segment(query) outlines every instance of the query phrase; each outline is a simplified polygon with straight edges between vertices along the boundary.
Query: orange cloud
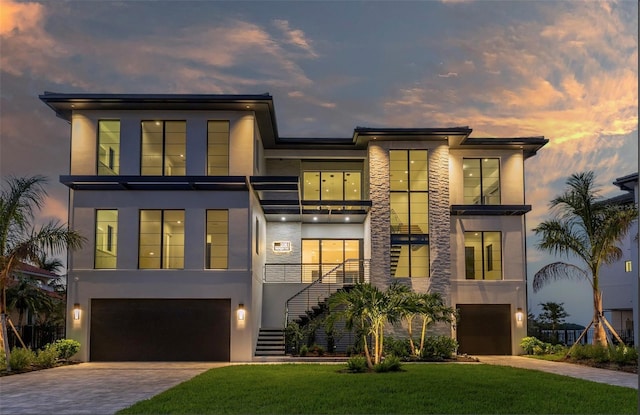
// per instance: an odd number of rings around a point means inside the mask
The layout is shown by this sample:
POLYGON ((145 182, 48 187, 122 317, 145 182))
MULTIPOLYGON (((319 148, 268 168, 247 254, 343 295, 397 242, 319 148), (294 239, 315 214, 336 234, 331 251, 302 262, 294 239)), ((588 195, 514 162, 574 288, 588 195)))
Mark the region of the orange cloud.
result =
POLYGON ((37 3, 19 3, 12 0, 4 0, 0 9, 0 36, 10 36, 20 33, 31 32, 39 30, 40 24, 43 18, 44 11, 42 5, 37 3))

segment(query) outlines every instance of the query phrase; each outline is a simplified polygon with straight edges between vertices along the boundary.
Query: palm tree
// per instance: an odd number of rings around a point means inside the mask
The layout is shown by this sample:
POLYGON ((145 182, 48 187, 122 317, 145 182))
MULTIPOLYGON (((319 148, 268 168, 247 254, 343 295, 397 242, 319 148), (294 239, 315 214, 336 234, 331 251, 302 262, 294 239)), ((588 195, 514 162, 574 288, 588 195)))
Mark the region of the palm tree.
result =
POLYGON ((32 278, 24 277, 20 277, 17 283, 7 288, 6 292, 8 309, 17 309, 19 313, 18 324, 21 328, 24 326, 24 317, 26 311, 30 312, 35 315, 41 313, 45 314, 51 312, 53 307, 53 301, 37 284, 32 278))
POLYGON ((61 260, 57 258, 48 256, 47 252, 43 251, 38 254, 38 255, 34 262, 39 268, 53 273, 58 273, 59 270, 63 268, 63 264, 61 260))
POLYGON ((6 290, 9 279, 15 267, 22 261, 36 262, 42 252, 61 253, 68 249, 76 249, 82 246, 86 239, 77 232, 56 221, 51 221, 39 227, 35 227, 32 223, 35 218, 35 213, 41 209, 47 195, 45 188, 46 180, 44 176, 37 175, 24 178, 10 177, 5 180, 6 187, 1 190, 0 197, 0 310, 2 314, 2 338, 7 360, 9 361, 8 343, 6 339, 6 315, 7 311, 6 290))
POLYGON ((628 232, 633 220, 637 218, 637 211, 635 207, 613 205, 605 203, 596 186, 594 173, 590 171, 571 175, 567 180, 565 192, 551 201, 550 206, 556 217, 541 223, 533 230, 541 239, 537 246, 541 250, 561 256, 577 258, 586 268, 563 262, 555 262, 544 267, 534 275, 533 284, 534 293, 538 291, 549 282, 561 279, 587 280, 593 289, 593 319, 583 334, 593 325, 594 329, 593 343, 607 346, 607 341, 603 323, 617 336, 604 317, 602 306, 602 295, 599 283, 599 272, 602 264, 609 264, 621 258, 622 252, 617 244, 628 232))
POLYGON ((451 307, 447 307, 440 293, 433 293, 427 293, 417 294, 416 298, 417 310, 417 314, 421 320, 421 331, 420 344, 419 348, 415 351, 417 356, 421 355, 424 348, 424 344, 427 328, 435 322, 443 322, 450 323, 454 320, 455 310, 451 307))

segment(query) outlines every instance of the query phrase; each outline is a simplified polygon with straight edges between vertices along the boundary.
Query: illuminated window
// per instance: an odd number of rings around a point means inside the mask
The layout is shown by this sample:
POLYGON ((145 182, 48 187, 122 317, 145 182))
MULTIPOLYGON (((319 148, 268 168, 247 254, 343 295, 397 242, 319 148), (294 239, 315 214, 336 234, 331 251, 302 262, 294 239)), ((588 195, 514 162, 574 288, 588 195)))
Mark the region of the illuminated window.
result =
POLYGON ((389 154, 390 158, 390 172, 391 244, 390 256, 391 266, 391 276, 396 277, 429 277, 429 225, 428 214, 429 210, 428 161, 428 150, 391 150, 389 154))
POLYGON ((626 261, 625 262, 625 272, 632 272, 632 261, 628 260, 626 261))
MULTIPOLYGON (((338 239, 304 239, 302 242, 302 282, 311 282, 316 280, 321 276, 336 270, 336 267, 348 260, 359 260, 361 257, 361 241, 356 239, 350 239, 346 240, 338 239)), ((347 265, 347 269, 339 269, 322 280, 326 283, 335 283, 339 277, 349 278, 349 282, 356 282, 356 278, 359 274, 358 261, 350 261, 347 265)))
POLYGON ((303 200, 316 201, 325 200, 332 201, 355 200, 361 200, 361 171, 305 171, 303 174, 304 185, 303 186, 303 200))
POLYGON ((499 159, 495 158, 464 158, 463 163, 464 187, 464 204, 471 205, 500 205, 500 178, 499 159))
POLYGON ((141 175, 182 176, 186 174, 186 121, 142 121, 141 175))
POLYGON ((502 275, 501 236, 501 232, 465 232, 465 273, 466 279, 485 280, 502 280, 502 275))
POLYGON ((208 121, 208 139, 207 162, 207 174, 211 176, 225 176, 229 174, 229 121, 208 121))
POLYGON ((120 120, 100 120, 98 123, 98 134, 97 175, 119 175, 120 144, 120 120))
POLYGON ((140 210, 139 261, 139 269, 184 269, 184 210, 140 210))
POLYGON ((116 269, 117 249, 118 210, 96 210, 95 257, 95 263, 94 265, 96 269, 116 269))
POLYGON ((228 269, 228 210, 208 210, 206 220, 206 260, 205 269, 228 269))

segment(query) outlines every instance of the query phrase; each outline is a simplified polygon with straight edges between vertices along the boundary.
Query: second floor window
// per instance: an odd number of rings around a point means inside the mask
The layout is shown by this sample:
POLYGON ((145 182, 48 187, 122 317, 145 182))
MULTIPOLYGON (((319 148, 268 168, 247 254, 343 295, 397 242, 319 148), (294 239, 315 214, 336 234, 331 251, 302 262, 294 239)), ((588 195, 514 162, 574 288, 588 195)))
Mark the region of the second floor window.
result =
POLYGON ((116 269, 117 251, 118 217, 118 210, 96 210, 95 257, 95 263, 94 265, 96 269, 116 269))
POLYGON ((99 120, 98 125, 97 175, 118 175, 120 164, 120 120, 99 120))
POLYGON ((139 269, 184 269, 184 244, 185 238, 184 229, 184 210, 140 210, 139 245, 139 269))
POLYGON ((141 175, 174 176, 182 176, 186 174, 186 121, 142 121, 142 128, 141 171, 141 175))
POLYGON ((325 200, 332 201, 355 200, 361 200, 362 193, 361 190, 361 171, 305 171, 303 174, 304 185, 303 186, 303 194, 304 200, 315 201, 325 200))
POLYGON ((229 173, 229 121, 208 121, 207 162, 207 174, 211 176, 227 176, 229 173))
POLYGON ((498 205, 501 203, 500 190, 500 171, 498 158, 465 158, 463 162, 464 186, 464 204, 469 205, 498 205))

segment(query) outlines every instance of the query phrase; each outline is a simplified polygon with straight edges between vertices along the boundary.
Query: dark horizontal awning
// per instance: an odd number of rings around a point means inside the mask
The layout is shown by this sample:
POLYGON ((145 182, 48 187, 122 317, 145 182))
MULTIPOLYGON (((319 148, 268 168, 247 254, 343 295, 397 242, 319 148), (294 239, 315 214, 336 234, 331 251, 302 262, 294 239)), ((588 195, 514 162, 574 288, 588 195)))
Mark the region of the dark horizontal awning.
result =
POLYGON ((531 205, 451 205, 451 215, 469 215, 492 216, 518 216, 523 215, 531 210, 531 205))
POLYGON ((248 190, 249 188, 246 177, 242 176, 99 176, 77 175, 60 176, 60 182, 72 189, 77 190, 248 190))

